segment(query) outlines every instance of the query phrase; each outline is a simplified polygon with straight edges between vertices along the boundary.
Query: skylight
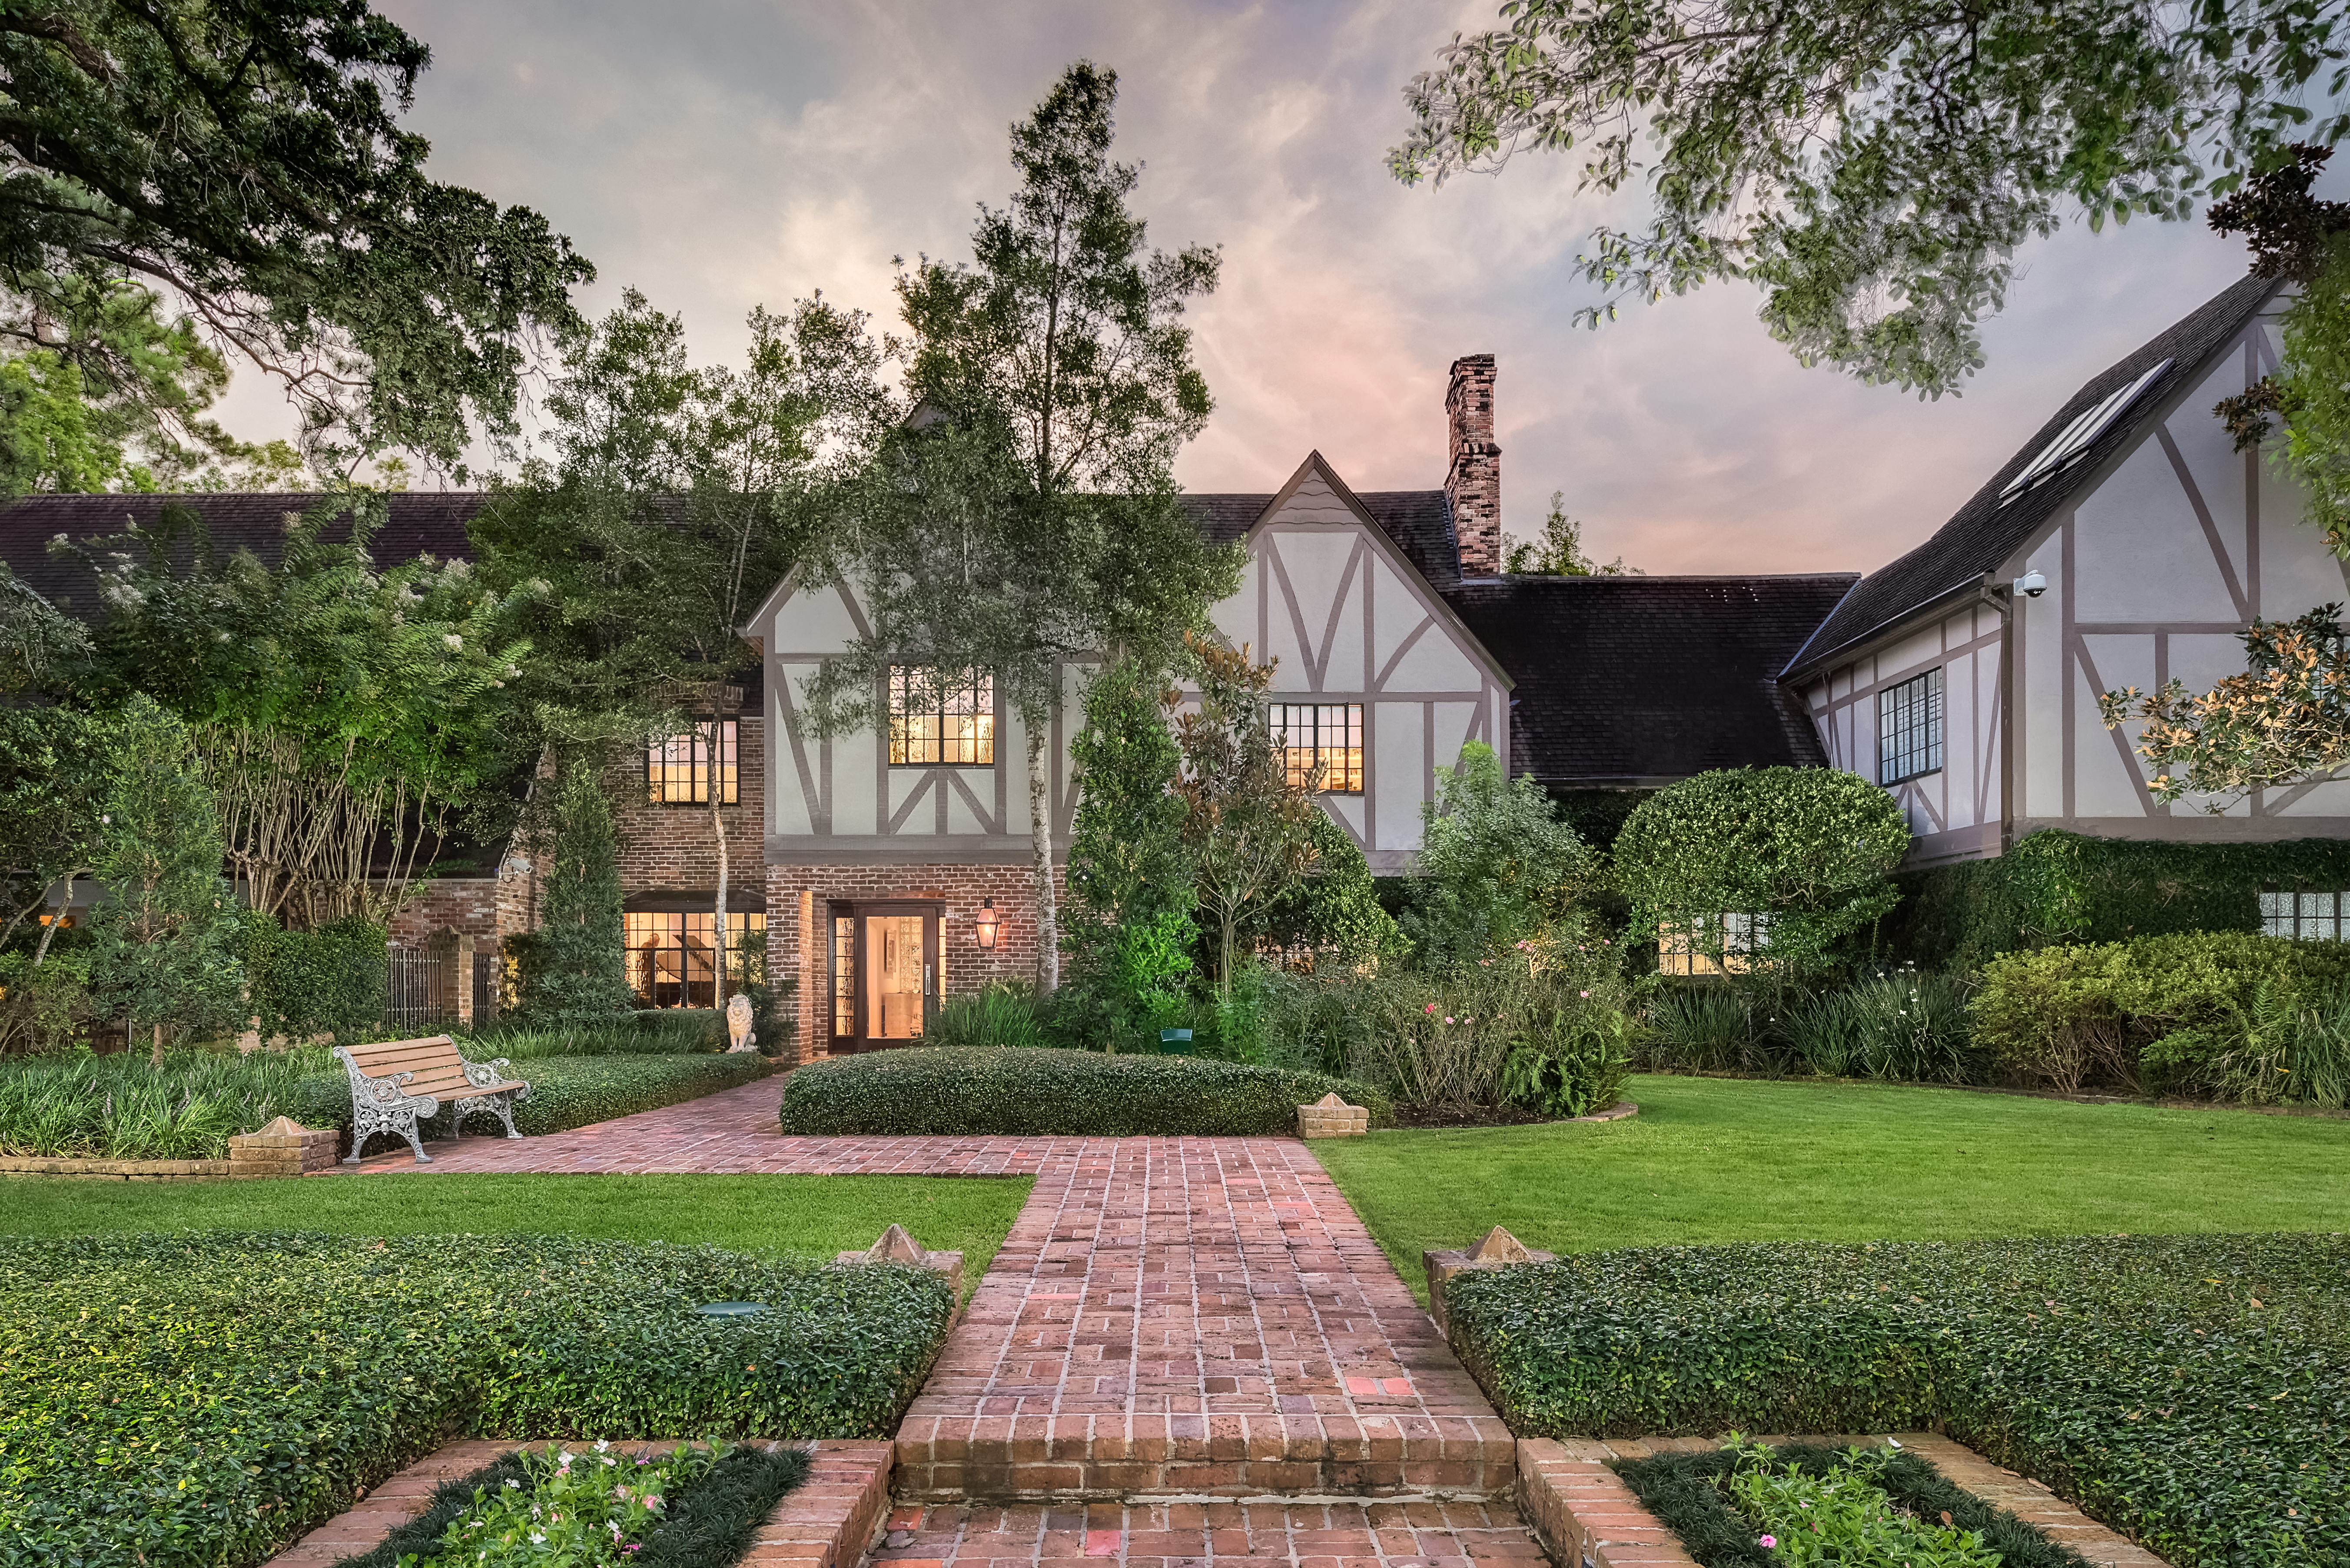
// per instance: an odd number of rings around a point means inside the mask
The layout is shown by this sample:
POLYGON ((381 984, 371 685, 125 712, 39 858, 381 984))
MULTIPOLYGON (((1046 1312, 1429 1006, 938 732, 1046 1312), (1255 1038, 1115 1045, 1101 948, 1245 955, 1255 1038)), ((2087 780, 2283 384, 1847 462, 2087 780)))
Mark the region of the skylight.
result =
POLYGON ((2174 360, 2166 358, 2075 418, 2002 489, 2000 501, 2002 505, 2080 457, 2137 399, 2170 368, 2174 360))

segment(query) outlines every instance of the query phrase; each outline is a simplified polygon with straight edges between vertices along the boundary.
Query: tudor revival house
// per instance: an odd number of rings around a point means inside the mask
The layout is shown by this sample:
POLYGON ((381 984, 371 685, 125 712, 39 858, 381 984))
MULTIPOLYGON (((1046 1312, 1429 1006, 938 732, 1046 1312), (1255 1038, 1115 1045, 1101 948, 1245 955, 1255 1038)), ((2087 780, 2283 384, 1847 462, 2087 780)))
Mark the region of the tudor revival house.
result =
MULTIPOLYGON (((1555 789, 1649 789, 1711 768, 1773 763, 1849 767, 1891 790, 1910 817, 1919 864, 1992 854, 2039 826, 2133 837, 2350 836, 2350 781, 2267 792, 2220 816, 2154 804, 2126 732, 2103 730, 2095 698, 2110 687, 2210 681, 2241 667, 2240 628, 2348 597, 2344 573, 2258 456, 2233 453, 2210 407, 2274 365, 2273 285, 2240 283, 2089 383, 1928 542, 1872 575, 1556 577, 1503 574, 1492 356, 1456 360, 1445 393, 1451 463, 1440 489, 1357 493, 1317 452, 1272 492, 1185 497, 1201 532, 1245 549, 1242 590, 1211 610, 1222 636, 1276 662, 1274 717, 1300 770, 1322 764, 1325 807, 1382 872, 1409 868, 1436 774, 1473 739, 1555 789)), ((873 732, 819 739, 804 722, 801 682, 861 624, 856 592, 784 581, 743 628, 764 655, 735 713, 658 744, 610 782, 622 828, 630 976, 649 1004, 708 1004, 718 861, 710 829, 712 792, 728 836, 728 904, 737 948, 765 940, 769 976, 797 979, 801 1059, 910 1041, 941 996, 1032 971, 1035 954, 1024 780, 1025 738, 981 671, 956 683, 904 669, 879 694, 888 722, 873 732)), ((470 951, 484 976, 503 937, 536 924, 533 877, 521 856, 493 846, 471 867, 451 867, 400 917, 394 944, 470 951)), ((160 496, 43 496, 0 512, 0 558, 57 604, 87 613, 94 598, 78 569, 48 558, 50 536, 108 535, 161 510, 160 496)), ((395 495, 378 556, 463 555, 475 495, 395 495)), ((273 551, 282 514, 311 496, 180 497, 203 514, 216 545, 273 551)), ((1056 837, 1065 842, 1079 788, 1066 762, 1084 671, 1070 669, 1049 743, 1056 837)), ((2330 897, 2324 926, 2279 906, 2278 929, 2334 936, 2330 897)), ((458 1010, 488 990, 459 987, 458 1010)))

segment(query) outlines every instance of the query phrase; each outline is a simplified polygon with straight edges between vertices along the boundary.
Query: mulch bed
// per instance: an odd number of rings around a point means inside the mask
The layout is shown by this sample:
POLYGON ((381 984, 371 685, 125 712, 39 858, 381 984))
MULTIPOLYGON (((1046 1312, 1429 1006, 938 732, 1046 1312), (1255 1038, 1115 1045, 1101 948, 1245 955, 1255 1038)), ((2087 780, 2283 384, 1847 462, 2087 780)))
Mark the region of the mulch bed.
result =
POLYGON ((1411 1106, 1399 1103, 1395 1109, 1396 1122, 1399 1127, 1422 1128, 1456 1128, 1540 1125, 1570 1118, 1555 1118, 1516 1106, 1478 1107, 1464 1109, 1411 1106))

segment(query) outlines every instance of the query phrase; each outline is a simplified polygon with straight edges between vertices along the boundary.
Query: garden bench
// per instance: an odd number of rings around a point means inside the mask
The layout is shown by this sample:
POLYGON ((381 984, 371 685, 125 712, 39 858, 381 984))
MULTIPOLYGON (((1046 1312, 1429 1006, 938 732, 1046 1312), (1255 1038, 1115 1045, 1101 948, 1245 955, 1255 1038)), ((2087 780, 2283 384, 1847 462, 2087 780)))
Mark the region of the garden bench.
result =
POLYGON ((436 1116, 444 1099, 453 1102, 452 1134, 473 1111, 489 1111, 505 1126, 507 1138, 520 1138, 512 1117, 511 1102, 529 1096, 529 1083, 504 1077, 510 1063, 503 1057, 480 1064, 465 1059, 450 1036, 334 1047, 333 1054, 344 1063, 350 1079, 353 1119, 351 1152, 343 1164, 358 1165, 364 1142, 376 1132, 404 1135, 420 1164, 432 1162, 421 1147, 417 1122, 436 1116))

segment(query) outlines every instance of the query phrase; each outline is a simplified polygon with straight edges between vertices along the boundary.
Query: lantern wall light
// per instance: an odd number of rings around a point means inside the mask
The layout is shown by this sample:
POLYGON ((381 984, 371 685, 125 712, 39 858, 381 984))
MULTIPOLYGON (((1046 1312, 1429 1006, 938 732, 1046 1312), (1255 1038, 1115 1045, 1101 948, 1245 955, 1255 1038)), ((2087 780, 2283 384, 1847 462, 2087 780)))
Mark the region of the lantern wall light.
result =
POLYGON ((993 949, 996 947, 1000 918, 994 909, 992 897, 983 900, 982 908, 975 919, 975 935, 977 945, 983 949, 993 949))

